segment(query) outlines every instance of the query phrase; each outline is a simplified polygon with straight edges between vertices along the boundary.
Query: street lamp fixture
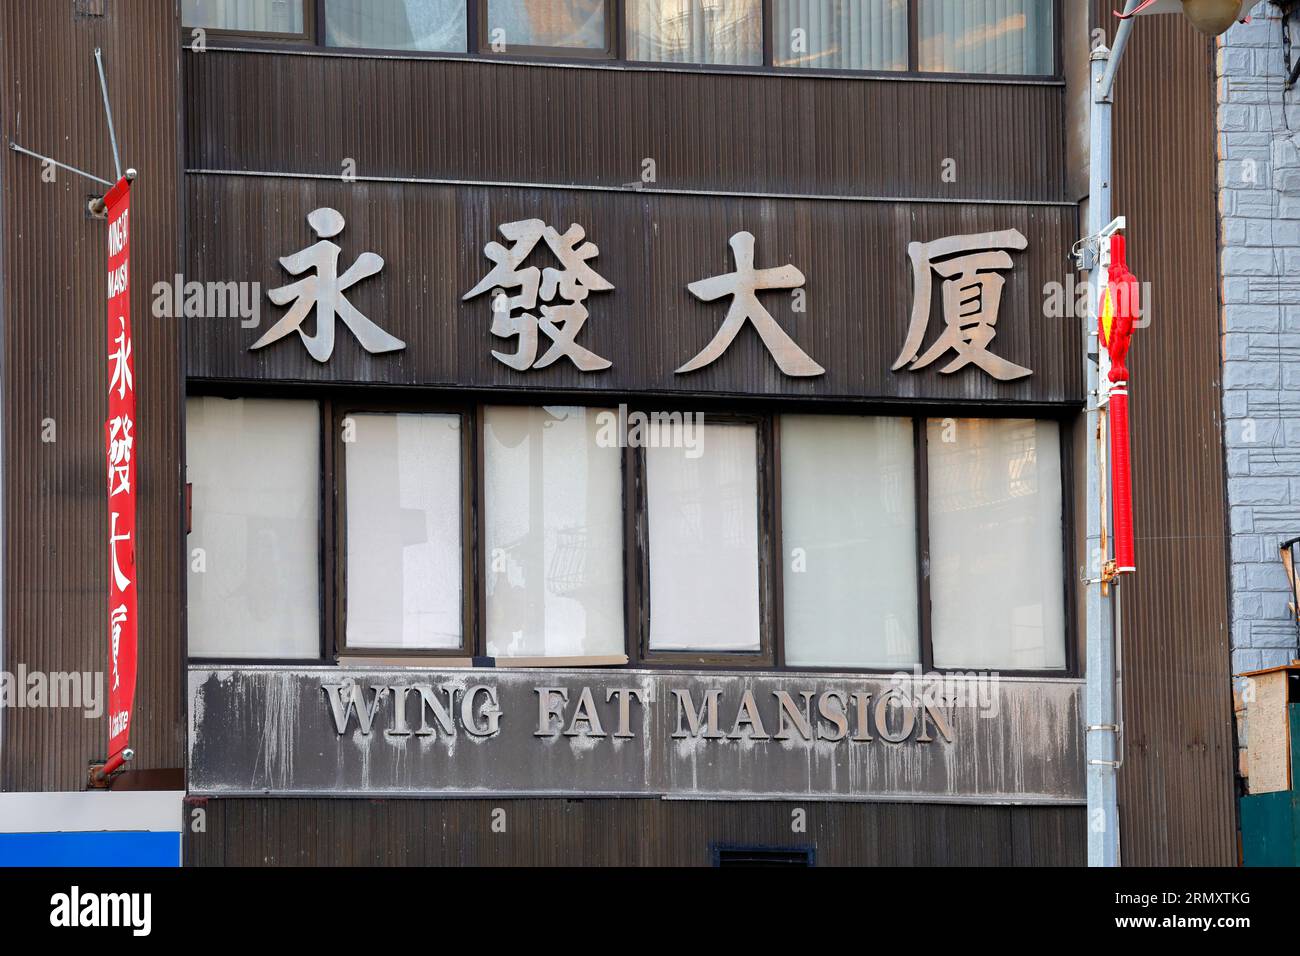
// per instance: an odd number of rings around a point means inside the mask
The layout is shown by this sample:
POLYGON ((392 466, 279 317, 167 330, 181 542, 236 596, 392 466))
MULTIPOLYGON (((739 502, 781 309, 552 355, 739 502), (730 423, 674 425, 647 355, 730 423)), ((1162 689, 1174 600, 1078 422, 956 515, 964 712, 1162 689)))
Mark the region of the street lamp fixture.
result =
POLYGON ((1145 0, 1134 9, 1118 15, 1122 20, 1140 14, 1157 14, 1176 13, 1180 10, 1199 31, 1209 36, 1217 36, 1225 32, 1236 22, 1247 20, 1248 12, 1257 0, 1145 0))
POLYGON ((1230 28, 1233 24, 1246 18, 1249 9, 1253 4, 1253 0, 1195 0, 1182 0, 1185 15, 1199 31, 1209 36, 1218 36, 1230 28))

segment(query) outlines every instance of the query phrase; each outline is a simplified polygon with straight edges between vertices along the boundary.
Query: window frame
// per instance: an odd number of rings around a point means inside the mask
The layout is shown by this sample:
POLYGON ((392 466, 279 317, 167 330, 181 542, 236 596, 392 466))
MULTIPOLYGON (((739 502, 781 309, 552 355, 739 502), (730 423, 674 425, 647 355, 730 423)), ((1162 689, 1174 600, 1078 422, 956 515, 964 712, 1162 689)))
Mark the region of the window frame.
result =
MULTIPOLYGON (((515 47, 506 53, 492 53, 486 41, 486 0, 465 0, 467 11, 466 51, 427 51, 374 48, 332 47, 325 44, 326 0, 304 0, 304 34, 277 34, 206 29, 208 36, 234 41, 237 47, 265 50, 287 45, 339 56, 525 63, 535 65, 769 76, 798 76, 849 79, 902 79, 935 82, 979 82, 1001 84, 1059 85, 1064 82, 1063 31, 1064 0, 1052 0, 1053 72, 1040 74, 950 73, 919 70, 919 0, 908 0, 908 64, 906 70, 864 70, 779 66, 774 63, 773 0, 762 0, 763 64, 739 65, 645 61, 626 58, 626 0, 606 0, 606 49, 584 50, 567 47, 515 47)), ((190 46, 193 27, 181 26, 182 47, 190 46)))
MULTIPOLYGON (((630 412, 704 412, 710 425, 729 422, 758 425, 760 651, 649 651, 649 561, 644 448, 630 448, 623 433, 622 472, 624 647, 627 663, 598 665, 620 668, 882 675, 898 673, 900 668, 865 668, 845 666, 789 666, 784 659, 784 554, 780 464, 782 415, 802 414, 905 418, 912 421, 916 520, 916 562, 921 673, 970 673, 970 668, 937 668, 934 664, 929 573, 929 484, 927 422, 946 418, 1027 419, 1052 423, 1059 431, 1062 509, 1060 536, 1064 606, 1065 668, 1041 670, 996 669, 1000 677, 1037 679, 1079 679, 1082 675, 1078 590, 1079 564, 1075 496, 1078 485, 1074 455, 1073 409, 1039 406, 1013 407, 921 406, 911 410, 883 403, 739 401, 686 397, 660 402, 615 395, 586 394, 546 396, 524 393, 472 394, 460 401, 435 396, 374 400, 352 387, 303 390, 295 386, 259 387, 248 384, 191 382, 185 398, 211 397, 308 401, 317 405, 320 425, 319 534, 318 563, 321 641, 319 658, 189 658, 186 627, 187 662, 208 667, 345 665, 354 660, 392 659, 406 666, 468 666, 471 659, 484 660, 486 596, 484 557, 486 526, 485 411, 490 406, 574 405, 594 409, 617 409, 621 403, 630 412), (346 550, 346 481, 341 422, 349 413, 460 414, 461 418, 463 644, 460 650, 345 648, 346 550)), ((504 657, 498 667, 517 666, 504 657)))
POLYGON ((474 493, 477 455, 476 410, 459 403, 422 403, 413 405, 390 402, 358 401, 331 402, 328 435, 332 459, 328 474, 330 507, 328 541, 331 553, 322 574, 331 588, 329 620, 334 631, 327 645, 336 663, 375 658, 433 661, 460 660, 477 656, 478 640, 475 559, 480 541, 474 529, 477 497, 474 493), (368 414, 391 415, 456 415, 460 420, 461 628, 461 646, 457 648, 352 647, 347 644, 347 473, 343 424, 349 416, 368 414))
MULTIPOLYGON (((475 636, 475 654, 487 658, 487 619, 486 562, 488 558, 487 541, 487 503, 486 434, 488 408, 579 407, 594 411, 618 411, 618 404, 601 401, 600 396, 588 396, 544 402, 535 397, 519 398, 485 396, 474 405, 476 449, 475 508, 475 537, 480 556, 474 566, 474 585, 477 630, 475 636)), ((622 655, 627 660, 625 666, 634 666, 634 657, 630 649, 634 644, 633 622, 636 614, 636 593, 632 585, 633 564, 629 559, 632 539, 629 518, 635 511, 629 505, 633 462, 623 433, 619 457, 621 497, 619 507, 622 520, 622 588, 623 630, 622 655)), ((506 662, 505 666, 516 660, 536 661, 540 658, 489 658, 506 662)))
POLYGON ((634 59, 627 54, 628 27, 627 5, 638 0, 616 0, 618 11, 617 33, 618 37, 618 59, 622 62, 641 67, 677 67, 691 69, 739 71, 774 71, 783 73, 793 68, 777 67, 773 61, 772 32, 772 0, 758 0, 760 17, 759 44, 760 63, 754 64, 720 64, 703 61, 662 61, 634 59))
MULTIPOLYGON (((331 503, 326 491, 329 463, 331 452, 327 449, 328 437, 327 400, 318 397, 287 394, 269 394, 260 390, 211 389, 207 390, 187 390, 182 401, 183 409, 190 399, 204 398, 274 400, 307 402, 316 406, 318 426, 317 537, 317 591, 318 637, 316 657, 300 657, 190 656, 189 651, 189 609, 188 595, 190 564, 189 536, 193 531, 186 531, 185 564, 186 597, 183 607, 184 632, 183 637, 187 664, 218 667, 246 664, 252 666, 317 666, 328 661, 332 621, 326 592, 329 584, 329 558, 327 554, 327 528, 331 520, 331 503)), ((187 452, 181 471, 185 484, 189 485, 187 452)), ((183 413, 181 429, 183 443, 187 421, 183 413)))
POLYGON ((918 494, 924 489, 924 501, 918 500, 918 539, 923 521, 926 534, 918 555, 918 568, 923 570, 924 599, 922 603, 923 671, 943 674, 981 672, 987 670, 967 667, 940 668, 935 664, 933 640, 930 577, 930 538, 928 421, 952 418, 973 418, 989 420, 1028 419, 1035 422, 1051 422, 1058 430, 1061 484, 1061 524, 1062 560, 1064 667, 1054 669, 986 669, 1001 676, 1039 678, 1068 678, 1082 676, 1077 633, 1077 578, 1072 577, 1071 568, 1075 566, 1074 505, 1075 479, 1070 437, 1065 420, 1013 409, 1002 415, 973 415, 956 412, 950 415, 923 415, 914 418, 914 441, 917 448, 917 467, 924 470, 924 483, 918 477, 918 494))
POLYGON ((327 10, 328 0, 303 0, 312 6, 314 30, 309 37, 310 45, 323 51, 331 51, 339 55, 400 57, 442 59, 450 58, 459 59, 476 56, 478 37, 474 19, 476 4, 483 0, 460 0, 466 8, 465 41, 466 47, 464 51, 450 50, 412 50, 377 47, 359 47, 330 45, 327 41, 328 14, 327 10))
POLYGON ((1053 70, 1051 74, 954 73, 935 71, 923 71, 920 67, 920 0, 908 0, 908 33, 909 37, 908 74, 928 78, 953 78, 957 79, 988 78, 1011 80, 1024 79, 1064 79, 1063 23, 1065 0, 1052 0, 1052 52, 1053 70))
POLYGON ((320 39, 323 35, 323 20, 324 0, 300 0, 303 12, 303 29, 302 33, 240 30, 190 26, 181 23, 183 46, 188 46, 193 40, 193 30, 204 29, 206 37, 246 42, 252 44, 282 44, 298 46, 314 46, 321 45, 320 39))
POLYGON ((541 57, 545 58, 568 59, 584 62, 618 60, 621 50, 618 27, 622 19, 622 3, 617 0, 600 0, 604 10, 605 42, 603 49, 538 45, 524 45, 508 47, 505 53, 492 52, 488 34, 489 28, 488 11, 490 0, 468 0, 467 21, 473 42, 469 55, 488 60, 516 60, 541 57))
POLYGON ((777 560, 774 565, 777 583, 778 664, 785 671, 818 673, 867 673, 884 674, 897 673, 899 668, 864 668, 841 665, 787 665, 785 659, 786 637, 785 633, 784 578, 786 555, 784 544, 785 521, 782 508, 781 435, 783 420, 787 415, 806 415, 827 414, 834 417, 894 418, 909 421, 912 434, 913 478, 913 505, 915 512, 915 542, 914 567, 916 576, 918 665, 925 674, 934 671, 930 626, 928 486, 925 449, 921 442, 925 435, 927 416, 890 414, 885 410, 823 412, 813 409, 782 409, 773 413, 774 453, 773 493, 777 519, 773 532, 777 560))
MULTIPOLYGON (((625 547, 635 560, 636 601, 632 608, 636 616, 632 649, 636 652, 630 663, 636 666, 661 667, 778 669, 777 649, 782 637, 780 624, 775 611, 778 582, 774 575, 774 530, 779 514, 779 505, 774 502, 774 468, 773 415, 753 412, 704 412, 708 417, 706 424, 724 427, 753 426, 756 431, 757 557, 759 605, 759 647, 757 651, 652 650, 650 646, 652 608, 647 467, 646 448, 628 449, 633 453, 634 503, 630 518, 635 535, 625 547)), ((688 414, 698 410, 683 406, 651 406, 643 403, 629 406, 629 412, 680 412, 688 414)))

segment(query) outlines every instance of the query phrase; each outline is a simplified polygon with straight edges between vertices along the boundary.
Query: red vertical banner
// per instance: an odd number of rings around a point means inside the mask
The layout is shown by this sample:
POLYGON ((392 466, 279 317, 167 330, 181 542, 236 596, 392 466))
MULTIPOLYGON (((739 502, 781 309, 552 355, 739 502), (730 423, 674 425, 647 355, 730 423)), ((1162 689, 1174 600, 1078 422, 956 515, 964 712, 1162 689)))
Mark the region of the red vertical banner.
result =
POLYGON ((107 773, 121 764, 128 742, 134 703, 137 657, 136 498, 136 401, 130 309, 130 222, 129 181, 123 177, 105 196, 108 226, 108 268, 107 277, 108 415, 105 427, 109 529, 108 675, 109 729, 107 773))

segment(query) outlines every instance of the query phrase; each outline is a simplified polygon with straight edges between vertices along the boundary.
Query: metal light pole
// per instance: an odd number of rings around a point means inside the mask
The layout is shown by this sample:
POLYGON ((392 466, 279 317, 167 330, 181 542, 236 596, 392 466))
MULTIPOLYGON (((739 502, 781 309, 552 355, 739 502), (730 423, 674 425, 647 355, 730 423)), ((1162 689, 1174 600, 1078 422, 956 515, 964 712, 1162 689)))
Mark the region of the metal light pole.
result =
MULTIPOLYGON (((1105 495, 1110 483, 1108 461, 1103 458, 1106 390, 1105 351, 1098 336, 1098 315, 1088 314, 1086 333, 1088 346, 1084 360, 1088 393, 1086 442, 1094 443, 1095 452, 1087 453, 1087 512, 1086 551, 1091 572, 1086 583, 1085 615, 1086 637, 1086 725, 1088 865, 1094 867, 1119 866, 1121 860, 1117 792, 1121 727, 1117 704, 1117 640, 1120 578, 1109 578, 1103 536, 1105 495)), ((1107 280, 1109 237, 1123 223, 1113 219, 1112 203, 1112 88, 1135 21, 1123 19, 1116 33, 1113 51, 1102 45, 1092 52, 1090 60, 1090 174, 1088 235, 1084 245, 1095 309, 1101 309, 1107 280)), ((1127 0, 1124 12, 1132 15, 1142 0, 1127 0)))
MULTIPOLYGON (((1103 518, 1101 496, 1109 479, 1099 455, 1088 450, 1086 483, 1087 509, 1086 553, 1090 570, 1085 599, 1087 704, 1086 723, 1088 866, 1119 866, 1119 830, 1117 796, 1117 737, 1113 587, 1103 595, 1102 575, 1106 558, 1102 541, 1103 518)), ((1091 54, 1090 171, 1088 242, 1098 241, 1105 226, 1111 222, 1112 112, 1107 77, 1113 78, 1131 20, 1121 23, 1114 53, 1102 45, 1091 54)), ((1085 318, 1088 347, 1084 359, 1087 385, 1087 444, 1098 441, 1103 418, 1100 367, 1103 349, 1098 338, 1096 316, 1091 314, 1085 318)), ((1099 248, 1090 260, 1091 302, 1100 305, 1105 281, 1099 248)), ((1138 0, 1129 0, 1129 7, 1135 6, 1138 0)))

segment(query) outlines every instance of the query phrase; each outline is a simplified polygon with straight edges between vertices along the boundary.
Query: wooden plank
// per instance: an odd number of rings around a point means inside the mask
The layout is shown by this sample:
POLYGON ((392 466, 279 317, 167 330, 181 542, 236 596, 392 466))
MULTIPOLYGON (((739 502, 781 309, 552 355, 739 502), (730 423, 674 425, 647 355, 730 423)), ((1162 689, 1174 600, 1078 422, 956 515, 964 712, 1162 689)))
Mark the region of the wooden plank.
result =
POLYGON ((1248 704, 1248 739, 1249 789, 1252 794, 1268 793, 1291 789, 1289 709, 1286 702, 1287 680, 1285 672, 1255 677, 1255 699, 1248 704))

